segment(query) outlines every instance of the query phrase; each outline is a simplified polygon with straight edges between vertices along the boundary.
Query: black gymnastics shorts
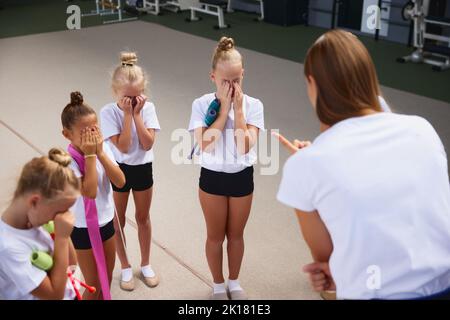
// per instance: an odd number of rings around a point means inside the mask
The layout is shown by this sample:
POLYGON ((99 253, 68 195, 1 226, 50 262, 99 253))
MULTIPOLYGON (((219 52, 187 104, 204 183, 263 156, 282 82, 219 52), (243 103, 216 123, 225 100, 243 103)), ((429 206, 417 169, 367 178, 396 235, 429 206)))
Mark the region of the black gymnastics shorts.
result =
MULTIPOLYGON (((80 250, 92 249, 88 231, 88 228, 80 228, 74 227, 71 236, 72 241, 75 249, 80 250)), ((102 227, 100 227, 100 234, 103 242, 107 241, 114 236, 115 232, 113 221, 112 220, 102 227)))
POLYGON ((252 166, 236 173, 229 173, 213 171, 202 167, 199 180, 199 188, 203 191, 210 194, 233 197, 243 197, 252 194, 254 190, 253 174, 254 170, 252 166))
POLYGON ((120 163, 119 162, 119 166, 125 175, 126 181, 125 185, 121 188, 116 187, 113 183, 112 186, 113 190, 117 192, 129 192, 130 190, 139 191, 143 191, 149 189, 153 186, 153 182, 152 163, 150 163, 139 165, 131 165, 120 163))

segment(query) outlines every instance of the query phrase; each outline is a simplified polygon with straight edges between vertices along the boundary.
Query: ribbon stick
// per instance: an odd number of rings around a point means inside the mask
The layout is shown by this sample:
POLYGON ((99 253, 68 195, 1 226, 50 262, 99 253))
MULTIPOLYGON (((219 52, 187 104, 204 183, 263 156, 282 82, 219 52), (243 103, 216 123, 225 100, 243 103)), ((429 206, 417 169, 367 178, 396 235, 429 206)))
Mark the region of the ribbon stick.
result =
MULTIPOLYGON (((91 199, 83 196, 83 200, 85 209, 87 228, 96 264, 102 295, 104 300, 111 300, 110 288, 105 258, 98 220, 98 214, 95 199, 91 199)), ((69 153, 78 165, 81 174, 85 175, 85 160, 83 155, 70 144, 68 148, 69 153)))

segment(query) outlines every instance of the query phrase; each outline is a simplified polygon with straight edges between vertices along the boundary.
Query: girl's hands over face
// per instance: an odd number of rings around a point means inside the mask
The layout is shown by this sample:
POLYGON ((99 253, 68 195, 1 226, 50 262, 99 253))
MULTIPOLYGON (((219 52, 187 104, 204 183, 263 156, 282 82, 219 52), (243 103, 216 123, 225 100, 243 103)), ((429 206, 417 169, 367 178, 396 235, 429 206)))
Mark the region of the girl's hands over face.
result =
POLYGON ((133 109, 133 114, 135 115, 139 115, 145 104, 147 100, 147 96, 143 95, 136 96, 136 105, 133 109))
POLYGON ((100 129, 97 124, 92 128, 93 129, 92 133, 93 132, 96 144, 96 154, 99 155, 103 153, 103 144, 104 140, 100 129))
POLYGON ((228 81, 223 83, 222 84, 218 89, 217 92, 217 99, 219 99, 220 103, 220 112, 225 114, 228 115, 228 113, 231 107, 233 88, 232 86, 228 81))
POLYGON ((83 129, 82 128, 81 136, 80 149, 83 153, 85 155, 89 155, 96 154, 97 146, 96 140, 95 138, 94 131, 92 131, 92 128, 87 127, 83 129))
POLYGON ((69 211, 65 211, 67 212, 56 214, 55 219, 54 217, 55 233, 55 237, 63 238, 65 239, 69 238, 72 232, 75 219, 74 215, 69 211))
POLYGON ((244 95, 241 87, 238 82, 233 82, 234 96, 233 100, 234 110, 237 111, 242 111, 243 109, 243 97, 244 95))
POLYGON ((132 98, 125 96, 116 104, 123 110, 125 114, 133 114, 132 98))

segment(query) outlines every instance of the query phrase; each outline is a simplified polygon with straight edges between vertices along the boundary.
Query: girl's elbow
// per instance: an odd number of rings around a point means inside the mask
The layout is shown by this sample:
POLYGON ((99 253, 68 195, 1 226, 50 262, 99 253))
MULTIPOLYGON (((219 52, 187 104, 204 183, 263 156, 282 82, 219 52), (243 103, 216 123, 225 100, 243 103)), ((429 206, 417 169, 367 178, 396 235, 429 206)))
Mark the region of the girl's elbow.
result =
POLYGON ((152 149, 153 145, 153 143, 149 143, 148 145, 144 146, 144 150, 146 151, 150 151, 152 149))
POLYGON ((117 187, 122 188, 124 187, 126 183, 126 179, 124 175, 122 174, 117 184, 115 184, 117 187))
POLYGON ((118 148, 120 152, 125 154, 128 153, 129 147, 130 146, 119 146, 118 148))
POLYGON ((97 195, 97 190, 84 190, 84 192, 82 192, 82 194, 83 196, 91 199, 95 199, 97 195))

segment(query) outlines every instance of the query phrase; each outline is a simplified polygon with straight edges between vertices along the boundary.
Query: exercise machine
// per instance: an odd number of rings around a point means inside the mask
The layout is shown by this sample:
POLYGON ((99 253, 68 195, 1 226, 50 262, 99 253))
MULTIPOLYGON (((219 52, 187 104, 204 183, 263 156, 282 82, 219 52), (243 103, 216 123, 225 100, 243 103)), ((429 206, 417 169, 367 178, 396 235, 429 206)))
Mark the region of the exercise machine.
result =
POLYGON ((232 12, 231 5, 231 0, 200 0, 198 6, 194 6, 190 7, 190 13, 191 11, 190 17, 185 20, 189 22, 202 20, 200 16, 199 18, 196 14, 198 12, 211 15, 218 17, 218 25, 214 26, 215 29, 223 29, 231 27, 227 23, 226 25, 224 15, 224 10, 229 11, 227 12, 232 12))
POLYGON ((90 12, 91 13, 82 14, 82 17, 94 16, 98 15, 100 16, 117 15, 117 19, 107 20, 103 21, 104 24, 120 22, 135 20, 138 18, 137 17, 123 18, 123 11, 122 0, 117 0, 115 4, 113 0, 95 0, 96 9, 90 12))
MULTIPOLYGON (((232 0, 199 0, 197 5, 189 7, 191 12, 190 17, 185 20, 189 22, 202 20, 200 19, 202 18, 197 16, 197 13, 207 14, 215 16, 218 18, 218 25, 214 26, 215 29, 223 29, 228 28, 231 26, 225 23, 224 12, 230 13, 234 12, 232 8, 232 0)), ((251 0, 254 1, 259 2, 260 10, 260 16, 254 20, 258 21, 263 21, 265 17, 264 10, 264 0, 251 0)))
POLYGON ((430 32, 428 26, 432 25, 446 28, 450 27, 450 18, 433 16, 428 15, 431 0, 412 0, 407 2, 403 9, 402 14, 404 19, 413 21, 413 44, 415 51, 410 55, 398 58, 397 61, 401 63, 411 62, 414 63, 425 63, 431 65, 433 70, 440 71, 450 69, 450 37, 430 32), (433 42, 426 40, 432 40, 433 42))
POLYGON ((179 11, 186 1, 192 3, 198 2, 199 1, 191 0, 171 0, 173 1, 155 0, 151 1, 147 0, 143 0, 142 3, 143 4, 142 8, 137 8, 138 11, 143 12, 149 13, 155 15, 160 15, 162 10, 163 9, 177 13, 179 11))

